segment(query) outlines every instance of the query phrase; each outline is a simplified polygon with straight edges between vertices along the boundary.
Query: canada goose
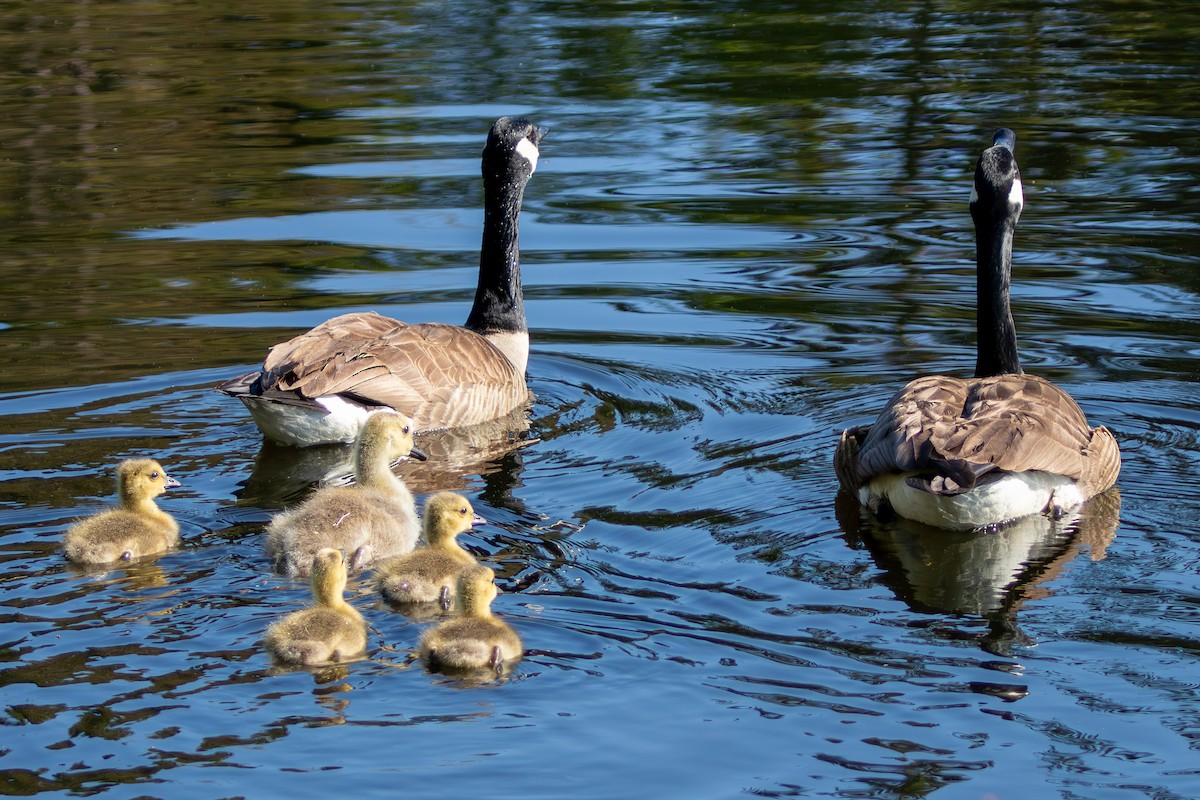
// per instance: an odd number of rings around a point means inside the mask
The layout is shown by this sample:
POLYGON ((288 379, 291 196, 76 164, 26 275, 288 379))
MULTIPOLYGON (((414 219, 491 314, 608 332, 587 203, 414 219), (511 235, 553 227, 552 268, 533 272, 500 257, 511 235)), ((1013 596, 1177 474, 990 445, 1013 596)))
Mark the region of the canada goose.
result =
POLYGON ((343 554, 332 548, 322 548, 314 556, 311 563, 311 584, 315 605, 292 613, 270 626, 264 637, 264 646, 281 661, 306 665, 346 659, 362 653, 366 646, 366 623, 361 614, 344 600, 344 593, 347 581, 347 572, 343 554))
POLYGON ((84 564, 104 564, 161 552, 175 546, 179 540, 179 526, 172 517, 158 508, 153 500, 167 489, 180 486, 178 481, 168 476, 160 464, 153 459, 130 459, 122 462, 117 469, 117 485, 120 508, 107 510, 79 522, 69 528, 64 535, 63 542, 66 557, 73 562, 84 564))
POLYGON ((371 414, 356 440, 354 454, 356 485, 344 487, 323 487, 298 506, 275 516, 267 528, 266 551, 278 571, 291 575, 306 576, 315 554, 321 548, 343 548, 350 556, 349 569, 358 570, 375 559, 411 552, 418 538, 419 526, 412 493, 390 470, 390 460, 407 455, 424 461, 425 455, 413 446, 411 423, 408 417, 390 410, 378 410, 371 414))
POLYGON ((422 523, 424 539, 427 545, 408 554, 394 557, 379 563, 376 568, 376 580, 379 591, 388 600, 400 604, 440 602, 443 610, 449 610, 451 589, 459 572, 465 567, 476 563, 476 559, 456 542, 457 535, 486 522, 474 510, 466 498, 451 492, 441 492, 429 498, 425 505, 422 523))
POLYGON ((482 158, 485 212, 478 285, 473 307, 463 328, 439 323, 406 324, 372 312, 346 313, 271 349, 261 370, 236 377, 217 386, 218 390, 243 400, 265 437, 280 443, 299 446, 352 441, 371 408, 389 407, 410 416, 417 432, 467 426, 503 416, 526 403, 529 395, 524 378, 529 349, 518 250, 518 220, 525 186, 536 168, 543 131, 525 118, 502 117, 491 127, 482 158))
POLYGON ((494 583, 494 573, 489 567, 479 564, 465 568, 459 575, 457 585, 457 603, 462 616, 441 623, 426 631, 420 641, 420 653, 431 669, 449 671, 470 671, 489 669, 499 673, 519 659, 524 650, 519 636, 509 625, 492 614, 490 606, 498 591, 494 583))
POLYGON ((1059 516, 1115 483, 1120 467, 1119 447, 1106 427, 1091 428, 1078 404, 1065 392, 1044 379, 1022 373, 1009 299, 1013 234, 1023 206, 1022 185, 1014 154, 1015 133, 1001 128, 977 161, 970 207, 976 233, 977 287, 977 364, 973 380, 936 375, 914 379, 892 397, 874 424, 844 431, 833 459, 841 485, 873 511, 889 507, 901 516, 950 530, 978 528, 1042 512, 1059 516))

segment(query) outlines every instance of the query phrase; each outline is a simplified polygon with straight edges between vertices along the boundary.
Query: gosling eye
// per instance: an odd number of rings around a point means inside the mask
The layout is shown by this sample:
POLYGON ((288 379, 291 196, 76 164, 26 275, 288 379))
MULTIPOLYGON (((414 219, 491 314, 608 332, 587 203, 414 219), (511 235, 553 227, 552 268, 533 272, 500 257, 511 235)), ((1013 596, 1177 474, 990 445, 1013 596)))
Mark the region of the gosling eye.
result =
POLYGON ((156 470, 150 472, 149 477, 152 479, 157 480, 160 476, 159 472, 156 470))
POLYGON ((469 513, 467 508, 463 507, 461 507, 458 512, 459 514, 464 516, 469 513))
POLYGON ((403 433, 405 434, 409 434, 410 432, 410 426, 404 426, 403 429, 403 433))

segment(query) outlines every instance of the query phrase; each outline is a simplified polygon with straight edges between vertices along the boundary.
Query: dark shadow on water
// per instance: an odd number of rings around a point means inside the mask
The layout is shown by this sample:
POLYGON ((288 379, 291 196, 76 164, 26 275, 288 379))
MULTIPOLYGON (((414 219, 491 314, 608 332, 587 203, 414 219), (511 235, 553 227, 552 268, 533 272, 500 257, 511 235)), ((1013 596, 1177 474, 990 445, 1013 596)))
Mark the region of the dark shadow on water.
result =
POLYGON ((1012 646, 1025 640, 1016 623, 1016 613, 1026 600, 1049 595, 1048 583, 1087 546, 1093 560, 1102 560, 1119 524, 1121 502, 1119 491, 1115 488, 1093 498, 1064 519, 1054 520, 1039 515, 1015 521, 993 531, 951 532, 903 519, 882 520, 869 513, 852 497, 840 491, 836 501, 836 516, 849 544, 863 543, 883 573, 879 580, 910 608, 921 613, 979 616, 987 621, 989 630, 982 643, 983 648, 998 655, 1009 655, 1012 646))

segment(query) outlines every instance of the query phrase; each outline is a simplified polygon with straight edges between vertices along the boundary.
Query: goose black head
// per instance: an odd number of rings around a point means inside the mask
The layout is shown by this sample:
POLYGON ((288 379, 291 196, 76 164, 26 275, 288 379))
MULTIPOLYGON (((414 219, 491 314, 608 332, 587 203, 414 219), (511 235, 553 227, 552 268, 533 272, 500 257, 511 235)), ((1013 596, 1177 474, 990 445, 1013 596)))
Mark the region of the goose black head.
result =
POLYGON ((1023 208, 1022 182, 1014 153, 1016 135, 1010 129, 1002 128, 994 133, 992 145, 982 152, 976 164, 970 207, 976 235, 976 310, 977 350, 976 377, 1021 373, 1015 328, 1010 305, 1010 291, 1013 240, 1016 226, 1023 208))
POLYGON ((1023 192, 1020 173, 1015 157, 1015 134, 1011 129, 1001 128, 994 133, 992 145, 982 152, 977 162, 970 202, 972 216, 977 226, 1006 220, 1014 227, 1023 209, 1023 192))
POLYGON ((483 175, 485 180, 496 179, 507 182, 517 180, 526 182, 536 169, 540 143, 547 131, 539 128, 525 117, 501 117, 491 127, 483 153, 483 175))

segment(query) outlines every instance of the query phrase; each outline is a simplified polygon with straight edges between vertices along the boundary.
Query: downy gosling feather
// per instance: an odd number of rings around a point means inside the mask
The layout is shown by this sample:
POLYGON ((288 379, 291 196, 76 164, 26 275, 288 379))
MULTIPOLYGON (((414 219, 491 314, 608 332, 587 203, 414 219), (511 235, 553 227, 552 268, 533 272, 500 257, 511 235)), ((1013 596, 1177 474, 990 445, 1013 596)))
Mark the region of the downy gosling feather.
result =
POLYGON ((180 483, 168 475, 156 460, 143 458, 123 461, 117 468, 117 485, 120 507, 104 511, 76 523, 67 530, 63 538, 64 553, 68 559, 78 564, 101 564, 124 561, 169 550, 179 543, 179 528, 175 518, 159 509, 153 500, 169 488, 179 487, 180 483))

